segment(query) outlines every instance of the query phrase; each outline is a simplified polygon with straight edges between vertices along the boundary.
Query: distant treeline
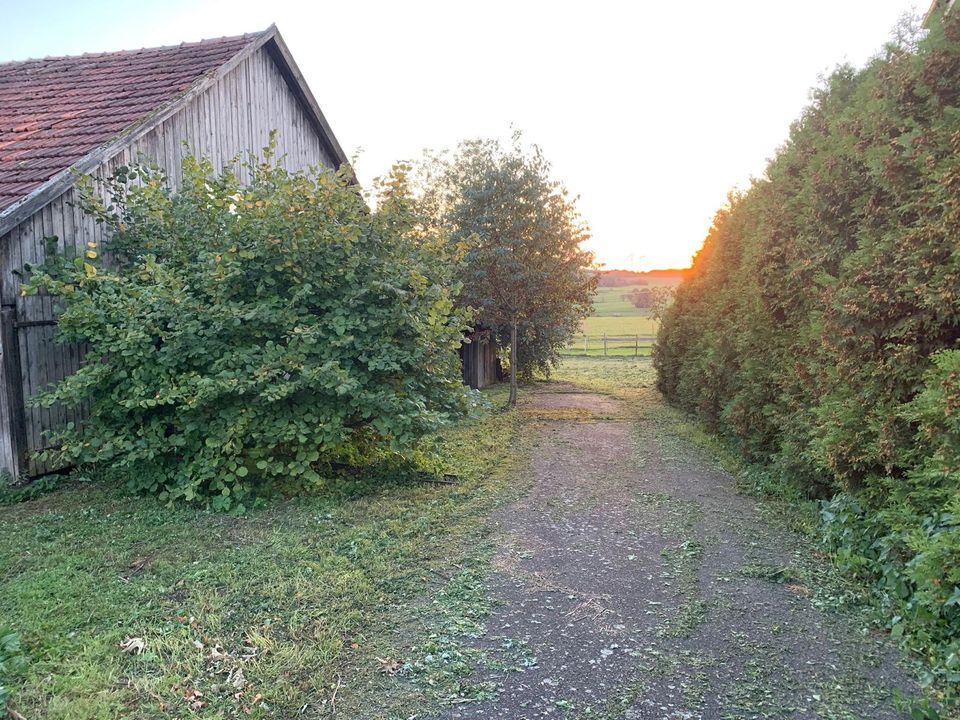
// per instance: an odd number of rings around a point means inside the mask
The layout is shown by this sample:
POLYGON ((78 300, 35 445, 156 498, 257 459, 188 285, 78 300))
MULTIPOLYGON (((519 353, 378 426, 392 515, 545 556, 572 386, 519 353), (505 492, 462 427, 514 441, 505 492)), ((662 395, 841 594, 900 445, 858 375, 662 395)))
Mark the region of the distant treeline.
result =
POLYGON ((755 469, 814 498, 823 498, 821 531, 839 566, 872 581, 888 612, 890 629, 927 659, 940 688, 960 682, 960 12, 953 12, 924 39, 919 32, 904 34, 861 71, 841 66, 820 87, 764 175, 718 213, 692 269, 663 321, 655 354, 660 390, 672 401, 727 438, 755 469))
POLYGON ((615 270, 598 271, 600 287, 618 287, 650 284, 652 280, 662 285, 665 281, 678 284, 691 271, 687 269, 661 269, 646 271, 615 270))

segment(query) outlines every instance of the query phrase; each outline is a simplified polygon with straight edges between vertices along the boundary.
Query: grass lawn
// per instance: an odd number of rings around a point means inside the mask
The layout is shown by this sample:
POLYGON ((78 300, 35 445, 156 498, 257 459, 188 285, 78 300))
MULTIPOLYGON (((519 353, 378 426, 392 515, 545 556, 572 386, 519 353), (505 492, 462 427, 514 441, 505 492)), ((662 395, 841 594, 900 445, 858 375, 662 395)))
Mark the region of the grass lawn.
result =
POLYGON ((638 309, 628 301, 618 299, 625 293, 630 291, 632 287, 624 288, 598 288, 596 299, 594 305, 594 314, 584 320, 581 327, 581 333, 573 338, 564 351, 563 355, 604 355, 603 336, 608 336, 607 354, 611 356, 634 356, 636 352, 635 339, 639 335, 641 339, 639 351, 640 356, 650 355, 652 341, 642 339, 657 335, 657 322, 649 316, 647 309, 638 309), (583 336, 586 335, 586 350, 583 336))
MULTIPOLYGON (((444 432, 440 440, 451 470, 461 476, 457 485, 409 484, 381 480, 343 483, 314 496, 278 501, 239 517, 164 505, 102 484, 74 484, 37 499, 0 509, 0 624, 22 635, 27 667, 0 679, 13 692, 11 707, 28 719, 318 717, 409 718, 421 711, 489 692, 489 687, 471 685, 467 675, 479 660, 461 641, 481 632, 487 602, 481 589, 491 551, 487 519, 492 508, 522 492, 515 470, 527 455, 528 425, 538 421, 518 413, 492 413, 444 432)), ((506 390, 500 387, 489 395, 500 404, 506 390)))
MULTIPOLYGON (((610 316, 590 316, 583 321, 582 331, 591 336, 602 336, 605 332, 608 336, 655 335, 657 331, 657 322, 643 313, 629 316, 614 317, 610 316)), ((636 313, 645 312, 635 308, 636 313)))
MULTIPOLYGON (((629 300, 624 299, 625 295, 638 287, 652 287, 639 285, 620 287, 598 287, 595 297, 593 314, 584 320, 581 329, 581 334, 574 339, 568 348, 569 354, 583 354, 583 334, 587 334, 589 354, 603 353, 602 335, 620 338, 655 335, 657 331, 657 324, 648 314, 648 310, 636 308, 629 300)), ((622 353, 610 352, 610 354, 633 354, 633 344, 621 342, 622 345, 630 344, 629 353, 625 347, 622 353)), ((614 349, 612 345, 607 350, 614 349)))
POLYGON ((656 373, 649 359, 643 358, 637 359, 626 357, 602 358, 565 358, 551 376, 553 380, 572 382, 585 389, 613 396, 625 400, 636 400, 640 397, 649 394, 656 383, 656 373))

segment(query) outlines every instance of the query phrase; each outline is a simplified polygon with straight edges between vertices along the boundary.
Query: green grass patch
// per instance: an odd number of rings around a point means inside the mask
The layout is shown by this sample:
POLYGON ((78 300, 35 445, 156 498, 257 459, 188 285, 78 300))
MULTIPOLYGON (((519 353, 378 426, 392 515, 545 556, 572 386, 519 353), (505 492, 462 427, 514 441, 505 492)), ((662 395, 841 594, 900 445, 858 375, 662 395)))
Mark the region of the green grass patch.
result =
POLYGON ((589 336, 601 336, 605 333, 609 336, 651 336, 656 334, 658 323, 646 314, 646 310, 636 310, 635 314, 620 316, 590 316, 583 321, 581 331, 589 336))
MULTIPOLYGON (((277 502, 239 517, 165 505, 97 483, 75 484, 4 510, 0 534, 0 612, 4 625, 21 637, 25 662, 0 679, 12 692, 11 707, 29 718, 63 719, 333 716, 375 718, 402 717, 490 691, 470 684, 468 674, 482 659, 465 649, 464 638, 481 633, 487 606, 483 585, 493 547, 487 520, 491 509, 521 492, 515 471, 526 456, 530 419, 519 413, 494 413, 448 430, 438 440, 458 484, 409 484, 382 478, 333 483, 318 495, 277 502)), ((504 389, 492 393, 499 404, 504 389)))
POLYGON ((569 357, 564 359, 552 375, 554 380, 574 383, 585 389, 613 396, 622 399, 637 399, 638 395, 644 393, 655 392, 656 375, 649 358, 615 357, 569 357))
POLYGON ((619 287, 598 287, 594 296, 593 309, 593 317, 635 315, 640 312, 628 297, 634 291, 644 288, 649 289, 649 285, 631 285, 619 287))

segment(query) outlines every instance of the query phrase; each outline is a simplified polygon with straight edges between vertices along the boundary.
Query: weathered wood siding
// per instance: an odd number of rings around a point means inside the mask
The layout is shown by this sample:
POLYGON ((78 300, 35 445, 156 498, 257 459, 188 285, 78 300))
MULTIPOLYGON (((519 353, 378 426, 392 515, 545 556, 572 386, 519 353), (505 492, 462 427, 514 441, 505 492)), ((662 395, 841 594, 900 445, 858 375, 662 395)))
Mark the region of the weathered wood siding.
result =
MULTIPOLYGON (((47 445, 46 434, 80 419, 81 413, 64 409, 32 407, 29 400, 44 388, 77 370, 83 359, 83 348, 55 343, 54 298, 20 295, 24 264, 39 264, 45 257, 46 237, 57 236, 60 249, 69 244, 82 251, 88 242, 104 243, 104 229, 74 207, 75 191, 71 188, 0 238, 0 396, 0 468, 16 476, 22 467, 31 475, 56 469, 33 461, 24 467, 23 460, 47 445)), ((334 166, 335 160, 271 54, 277 51, 268 44, 249 56, 181 110, 134 141, 100 166, 94 174, 103 178, 140 157, 152 159, 165 169, 174 187, 179 179, 183 158, 189 154, 211 158, 219 171, 238 155, 259 151, 268 143, 271 130, 277 130, 277 161, 292 171, 319 165, 334 166)))
POLYGON ((470 336, 461 346, 460 353, 463 382, 473 388, 481 389, 495 383, 499 380, 499 366, 496 351, 496 343, 489 331, 481 331, 470 336))

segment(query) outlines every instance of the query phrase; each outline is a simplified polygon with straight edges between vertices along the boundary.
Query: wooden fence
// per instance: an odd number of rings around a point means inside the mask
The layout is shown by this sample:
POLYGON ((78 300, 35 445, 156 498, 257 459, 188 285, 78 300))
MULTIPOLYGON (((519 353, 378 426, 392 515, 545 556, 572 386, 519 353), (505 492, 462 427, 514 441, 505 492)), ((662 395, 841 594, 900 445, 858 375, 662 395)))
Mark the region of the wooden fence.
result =
POLYGON ((605 333, 598 335, 580 334, 569 342, 563 352, 564 355, 573 356, 604 356, 637 357, 649 355, 656 339, 655 335, 609 335, 605 333))

